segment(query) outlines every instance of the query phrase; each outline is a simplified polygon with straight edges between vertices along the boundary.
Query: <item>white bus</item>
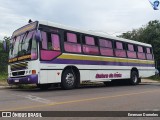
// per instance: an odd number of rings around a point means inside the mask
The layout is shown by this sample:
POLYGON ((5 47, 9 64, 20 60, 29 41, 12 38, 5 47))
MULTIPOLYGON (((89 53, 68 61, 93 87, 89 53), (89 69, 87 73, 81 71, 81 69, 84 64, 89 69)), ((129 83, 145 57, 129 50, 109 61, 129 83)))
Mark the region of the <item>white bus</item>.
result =
POLYGON ((111 37, 104 34, 97 33, 89 31, 85 31, 53 23, 41 21, 35 21, 15 31, 12 36, 10 43, 9 61, 8 70, 9 75, 7 80, 9 84, 37 84, 38 87, 42 89, 47 89, 53 84, 61 84, 62 89, 72 89, 76 87, 80 84, 84 82, 102 82, 106 85, 108 81, 127 79, 132 85, 136 85, 141 82, 141 77, 148 77, 154 75, 155 73, 154 57, 151 45, 135 41, 120 38, 116 37, 111 37))

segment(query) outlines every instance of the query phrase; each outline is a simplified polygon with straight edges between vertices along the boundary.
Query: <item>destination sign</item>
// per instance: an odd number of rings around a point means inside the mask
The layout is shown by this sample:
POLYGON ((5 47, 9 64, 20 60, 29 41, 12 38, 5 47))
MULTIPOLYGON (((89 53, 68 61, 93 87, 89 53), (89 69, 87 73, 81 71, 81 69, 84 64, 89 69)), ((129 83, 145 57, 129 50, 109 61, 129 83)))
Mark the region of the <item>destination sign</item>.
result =
POLYGON ((36 22, 38 21, 34 22, 25 26, 24 26, 19 29, 15 31, 14 32, 12 36, 13 39, 15 36, 21 35, 21 34, 26 32, 29 31, 33 30, 37 28, 38 22, 36 22))
POLYGON ((20 57, 11 59, 8 61, 9 63, 18 61, 28 59, 32 58, 31 57, 31 55, 27 55, 20 57))

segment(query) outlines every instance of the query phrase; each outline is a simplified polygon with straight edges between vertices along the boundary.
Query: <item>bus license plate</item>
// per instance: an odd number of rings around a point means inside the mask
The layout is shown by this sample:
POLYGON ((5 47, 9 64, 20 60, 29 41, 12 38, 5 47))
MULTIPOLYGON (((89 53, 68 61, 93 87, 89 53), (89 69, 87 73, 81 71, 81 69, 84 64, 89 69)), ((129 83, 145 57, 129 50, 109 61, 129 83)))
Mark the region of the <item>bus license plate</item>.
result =
POLYGON ((15 80, 16 83, 20 81, 19 80, 15 80))

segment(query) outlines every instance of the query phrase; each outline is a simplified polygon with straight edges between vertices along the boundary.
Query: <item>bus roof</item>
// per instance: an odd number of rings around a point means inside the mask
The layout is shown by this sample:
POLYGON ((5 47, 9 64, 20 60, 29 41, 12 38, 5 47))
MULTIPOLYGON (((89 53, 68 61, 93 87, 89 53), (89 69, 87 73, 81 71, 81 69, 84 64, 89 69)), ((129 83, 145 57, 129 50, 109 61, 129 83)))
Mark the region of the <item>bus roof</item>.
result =
POLYGON ((72 27, 60 24, 50 22, 46 21, 39 21, 38 20, 39 24, 48 26, 53 27, 57 27, 58 28, 67 30, 72 31, 78 32, 91 35, 97 36, 110 39, 121 41, 130 43, 137 44, 149 47, 153 47, 149 44, 148 44, 132 40, 122 38, 111 36, 104 34, 91 31, 77 29, 77 28, 72 27))

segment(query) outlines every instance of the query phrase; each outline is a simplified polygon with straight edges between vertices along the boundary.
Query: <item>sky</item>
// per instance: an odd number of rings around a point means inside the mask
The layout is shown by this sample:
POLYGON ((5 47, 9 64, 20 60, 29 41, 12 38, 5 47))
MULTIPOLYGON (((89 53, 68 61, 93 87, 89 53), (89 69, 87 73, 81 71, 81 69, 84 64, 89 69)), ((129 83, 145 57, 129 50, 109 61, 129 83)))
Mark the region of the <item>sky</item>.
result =
POLYGON ((149 21, 154 20, 160 20, 160 10, 154 10, 148 0, 0 0, 0 40, 2 40, 4 36, 12 36, 13 31, 27 24, 29 19, 33 19, 31 21, 42 20, 53 22, 70 26, 84 30, 88 30, 96 32, 104 33, 115 36, 125 32, 130 31, 133 29, 137 29, 143 25, 146 25, 149 21))

